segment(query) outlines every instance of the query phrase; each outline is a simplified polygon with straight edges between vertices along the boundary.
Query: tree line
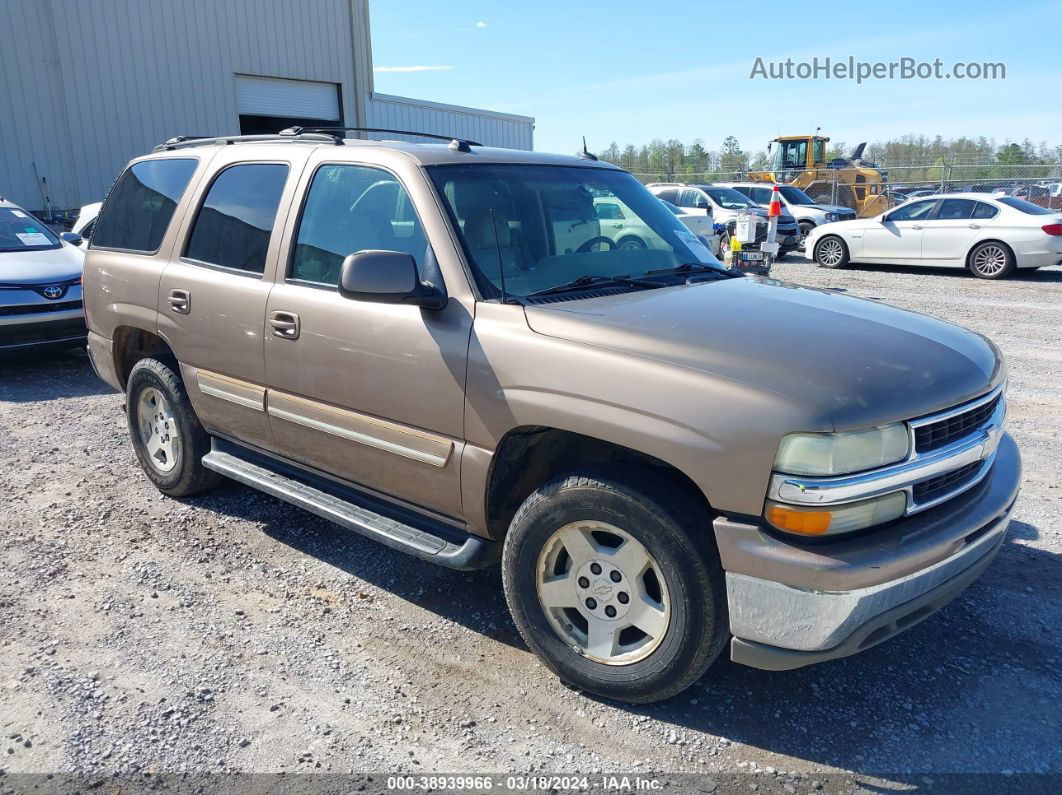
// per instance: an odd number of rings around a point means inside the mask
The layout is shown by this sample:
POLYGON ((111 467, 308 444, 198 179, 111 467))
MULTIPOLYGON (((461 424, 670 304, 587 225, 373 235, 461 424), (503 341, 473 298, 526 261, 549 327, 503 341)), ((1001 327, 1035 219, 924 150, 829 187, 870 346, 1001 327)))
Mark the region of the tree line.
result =
MULTIPOLYGON (((688 145, 676 139, 655 139, 638 147, 629 143, 622 148, 614 141, 607 149, 595 153, 601 159, 618 165, 646 181, 691 181, 710 175, 717 178, 728 176, 738 177, 748 172, 770 168, 770 157, 766 149, 754 151, 744 149, 736 136, 726 136, 717 149, 708 149, 703 139, 698 138, 688 145)), ((987 137, 946 139, 941 136, 907 135, 897 138, 868 144, 863 157, 884 167, 922 167, 1048 165, 1062 164, 1062 145, 1050 145, 1045 141, 1035 144, 1028 138, 1020 143, 1006 141, 1001 144, 987 137)), ((827 148, 826 160, 849 156, 852 146, 840 141, 831 141, 827 148)))

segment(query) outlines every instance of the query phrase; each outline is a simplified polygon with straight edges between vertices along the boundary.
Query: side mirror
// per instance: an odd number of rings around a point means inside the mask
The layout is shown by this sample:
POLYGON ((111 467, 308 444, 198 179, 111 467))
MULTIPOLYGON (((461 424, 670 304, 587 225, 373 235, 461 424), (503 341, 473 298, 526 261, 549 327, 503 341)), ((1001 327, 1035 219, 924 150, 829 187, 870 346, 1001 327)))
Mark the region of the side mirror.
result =
POLYGON ((415 261, 411 255, 402 252, 381 250, 363 250, 347 256, 342 265, 338 288, 341 295, 347 298, 378 303, 407 304, 438 310, 446 305, 447 298, 441 289, 431 283, 420 280, 415 261))
POLYGON ((83 241, 83 237, 79 234, 72 232, 62 232, 60 235, 61 239, 74 246, 79 246, 83 241))

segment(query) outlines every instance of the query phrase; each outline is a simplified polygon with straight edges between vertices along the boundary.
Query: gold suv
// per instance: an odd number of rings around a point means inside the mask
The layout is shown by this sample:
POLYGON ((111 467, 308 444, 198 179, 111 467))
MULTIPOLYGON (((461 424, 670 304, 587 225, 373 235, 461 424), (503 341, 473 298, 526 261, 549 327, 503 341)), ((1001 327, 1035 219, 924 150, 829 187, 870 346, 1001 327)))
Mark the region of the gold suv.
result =
POLYGON ((501 563, 506 597, 524 640, 566 683, 603 696, 641 702, 669 697, 697 680, 728 644, 732 659, 762 668, 786 669, 847 655, 879 643, 927 616, 973 581, 1000 548, 1020 482, 1019 452, 1004 430, 1006 371, 997 349, 983 337, 939 320, 872 302, 726 271, 684 225, 629 173, 595 159, 486 148, 464 140, 426 144, 356 140, 298 129, 274 136, 170 141, 126 167, 103 206, 86 258, 84 289, 91 358, 101 378, 126 395, 131 440, 147 477, 165 494, 189 496, 229 477, 425 560, 460 569, 501 563), (596 206, 614 199, 648 239, 645 246, 622 246, 602 228, 596 206))

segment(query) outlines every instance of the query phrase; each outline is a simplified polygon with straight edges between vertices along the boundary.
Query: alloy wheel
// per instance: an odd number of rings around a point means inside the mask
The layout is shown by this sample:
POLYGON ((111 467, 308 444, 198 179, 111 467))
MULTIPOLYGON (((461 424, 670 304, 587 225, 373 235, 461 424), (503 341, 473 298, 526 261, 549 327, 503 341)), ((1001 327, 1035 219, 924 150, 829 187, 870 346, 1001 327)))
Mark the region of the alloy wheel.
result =
POLYGON ((569 646, 586 658, 609 665, 627 665, 645 659, 659 646, 667 631, 670 620, 670 599, 667 586, 659 565, 642 544, 628 533, 610 524, 594 521, 582 521, 568 524, 555 531, 544 546, 538 560, 536 585, 540 603, 554 632, 569 646))
POLYGON ((1006 267, 1008 258, 1007 253, 1000 245, 987 245, 978 250, 974 257, 973 266, 978 272, 985 276, 995 276, 1001 273, 1006 267))
POLYGON ((833 239, 828 239, 820 244, 818 250, 818 259, 821 264, 828 266, 836 266, 842 261, 844 254, 843 246, 839 240, 833 239))
POLYGON ((176 424, 169 402, 161 391, 153 387, 147 387, 141 392, 137 406, 137 426, 151 465, 158 471, 164 473, 169 472, 176 466, 180 444, 176 424))

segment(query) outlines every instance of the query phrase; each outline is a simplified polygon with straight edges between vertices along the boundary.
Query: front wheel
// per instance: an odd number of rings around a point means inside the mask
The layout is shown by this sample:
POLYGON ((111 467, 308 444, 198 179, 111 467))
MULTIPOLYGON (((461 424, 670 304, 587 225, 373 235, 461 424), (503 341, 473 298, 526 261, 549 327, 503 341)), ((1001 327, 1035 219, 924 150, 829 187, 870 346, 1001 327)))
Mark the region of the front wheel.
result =
POLYGON ((169 364, 155 359, 142 359, 135 364, 129 376, 127 388, 127 415, 132 444, 144 472, 159 490, 171 496, 190 496, 213 488, 221 479, 220 475, 203 467, 201 459, 210 449, 210 441, 191 405, 181 379, 169 364))
POLYGON ((849 252, 847 246, 841 238, 834 236, 830 236, 822 239, 816 244, 814 252, 814 260, 821 267, 835 269, 845 267, 849 261, 849 252))
POLYGON ((807 236, 816 228, 815 224, 807 221, 801 221, 799 224, 799 238, 798 245, 801 250, 804 250, 807 236))
POLYGON ((646 243, 640 238, 636 236, 628 236, 620 240, 618 246, 619 250, 636 251, 640 251, 646 249, 647 247, 646 243))
POLYGON ((1001 243, 990 241, 976 246, 971 250, 968 261, 970 271, 975 277, 992 280, 1005 278, 1015 270, 1015 258, 1009 247, 1001 243))
POLYGON ((600 696, 635 703, 658 701, 673 696, 695 682, 718 656, 729 635, 723 574, 711 534, 710 517, 696 502, 664 480, 648 477, 628 478, 606 474, 576 473, 554 480, 533 493, 518 510, 505 541, 502 566, 506 598, 518 628, 528 645, 566 684, 600 696))

